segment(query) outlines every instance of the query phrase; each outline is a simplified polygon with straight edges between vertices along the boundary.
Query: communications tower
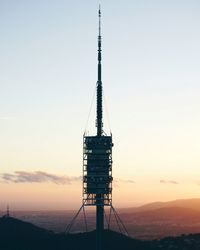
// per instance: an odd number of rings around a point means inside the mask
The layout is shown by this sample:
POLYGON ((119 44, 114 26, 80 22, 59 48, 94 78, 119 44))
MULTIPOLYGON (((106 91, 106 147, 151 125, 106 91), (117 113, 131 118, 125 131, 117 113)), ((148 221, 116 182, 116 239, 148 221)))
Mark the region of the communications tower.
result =
POLYGON ((102 234, 104 227, 104 206, 112 206, 112 150, 113 144, 112 139, 112 135, 108 136, 104 133, 103 128, 103 122, 102 89, 102 79, 101 74, 102 70, 101 65, 101 11, 99 7, 99 23, 98 46, 98 69, 96 91, 97 102, 96 103, 96 125, 97 131, 96 135, 92 136, 83 135, 83 202, 85 206, 96 206, 96 221, 97 243, 97 249, 101 249, 102 238, 102 234))
POLYGON ((99 18, 98 45, 98 68, 96 90, 96 135, 89 136, 84 133, 83 138, 83 199, 81 207, 66 229, 69 232, 74 222, 82 209, 84 213, 86 229, 87 231, 87 226, 84 207, 87 206, 92 206, 96 207, 96 250, 102 250, 104 223, 105 213, 104 208, 105 206, 110 207, 110 212, 108 226, 108 230, 110 224, 111 216, 111 212, 113 212, 119 228, 119 229, 122 234, 122 231, 128 234, 126 229, 124 225, 116 211, 112 205, 112 183, 113 179, 112 174, 112 149, 113 145, 112 138, 112 134, 108 135, 104 132, 103 127, 103 114, 102 91, 102 80, 101 49, 101 11, 99 6, 98 16, 99 18), (121 224, 121 227, 118 225, 121 224))

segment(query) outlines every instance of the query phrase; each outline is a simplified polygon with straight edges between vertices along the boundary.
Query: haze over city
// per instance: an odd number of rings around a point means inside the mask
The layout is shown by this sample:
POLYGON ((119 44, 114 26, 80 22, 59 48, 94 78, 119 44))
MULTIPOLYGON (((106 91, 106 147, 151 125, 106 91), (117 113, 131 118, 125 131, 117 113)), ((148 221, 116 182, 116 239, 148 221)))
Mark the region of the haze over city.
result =
MULTIPOLYGON (((28 1, 0 0, 0 27, 1 31, 0 48, 0 83, 0 139, 0 210, 4 209, 9 202, 12 210, 45 210, 76 209, 81 205, 82 186, 81 182, 82 168, 82 137, 85 130, 92 134, 95 128, 95 103, 93 99, 97 76, 97 15, 98 1, 28 1)), ((114 179, 113 202, 116 207, 131 207, 154 201, 166 201, 176 199, 200 197, 200 178, 199 174, 200 124, 200 76, 199 72, 200 60, 200 29, 200 2, 196 0, 188 1, 173 0, 165 1, 154 0, 130 1, 102 1, 102 76, 104 96, 104 130, 108 133, 112 131, 114 144, 113 153, 113 175, 114 179)))

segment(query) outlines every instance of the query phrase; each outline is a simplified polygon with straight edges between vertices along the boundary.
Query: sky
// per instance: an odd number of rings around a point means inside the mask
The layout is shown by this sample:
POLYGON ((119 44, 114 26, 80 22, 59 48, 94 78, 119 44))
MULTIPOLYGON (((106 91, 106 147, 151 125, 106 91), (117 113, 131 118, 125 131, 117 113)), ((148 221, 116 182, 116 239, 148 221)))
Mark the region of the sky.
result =
MULTIPOLYGON (((0 184, 0 210, 4 210, 8 202, 13 209, 35 210, 76 209, 81 205, 82 193, 81 175, 82 171, 82 139, 84 131, 88 131, 91 135, 95 133, 95 91, 97 76, 97 57, 98 11, 99 1, 89 0, 82 1, 54 0, 0 0, 0 184)), ((102 13, 102 73, 104 96, 104 129, 108 134, 112 131, 114 144, 113 153, 113 204, 117 207, 129 207, 155 201, 164 201, 185 198, 200 198, 200 159, 199 155, 200 145, 200 75, 199 71, 200 63, 200 2, 196 0, 140 0, 107 1, 100 1, 102 13)))

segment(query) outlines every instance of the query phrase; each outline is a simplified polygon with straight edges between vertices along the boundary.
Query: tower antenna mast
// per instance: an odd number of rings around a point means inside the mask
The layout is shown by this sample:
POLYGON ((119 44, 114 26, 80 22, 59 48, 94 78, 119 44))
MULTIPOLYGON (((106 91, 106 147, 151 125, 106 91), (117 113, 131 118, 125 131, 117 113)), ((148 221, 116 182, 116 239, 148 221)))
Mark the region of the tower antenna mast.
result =
POLYGON ((98 43, 98 71, 97 88, 97 115, 96 122, 97 132, 97 136, 101 136, 103 132, 103 121, 102 123, 103 116, 102 99, 102 88, 101 71, 102 73, 101 64, 101 13, 100 4, 99 6, 99 13, 98 11, 99 17, 99 26, 98 43))

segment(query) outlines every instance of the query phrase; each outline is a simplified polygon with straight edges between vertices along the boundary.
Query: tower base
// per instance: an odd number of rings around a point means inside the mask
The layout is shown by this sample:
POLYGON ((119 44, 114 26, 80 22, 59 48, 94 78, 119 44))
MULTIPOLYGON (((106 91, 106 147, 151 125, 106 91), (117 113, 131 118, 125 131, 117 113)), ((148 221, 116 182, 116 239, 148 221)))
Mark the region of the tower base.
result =
MULTIPOLYGON (((120 233, 124 235, 129 236, 128 232, 124 224, 119 215, 115 209, 111 204, 110 207, 109 217, 107 217, 104 210, 104 206, 99 205, 97 206, 96 207, 96 250, 102 250, 103 248, 103 241, 104 223, 104 218, 105 216, 107 227, 107 229, 110 230, 111 228, 111 218, 113 213, 114 217, 114 218, 117 224, 118 229, 120 233)), ((88 227, 86 215, 85 210, 85 206, 88 206, 84 204, 82 204, 82 205, 71 221, 68 225, 65 231, 65 233, 69 234, 71 230, 81 211, 83 211, 85 227, 85 231, 88 232, 88 227)))

